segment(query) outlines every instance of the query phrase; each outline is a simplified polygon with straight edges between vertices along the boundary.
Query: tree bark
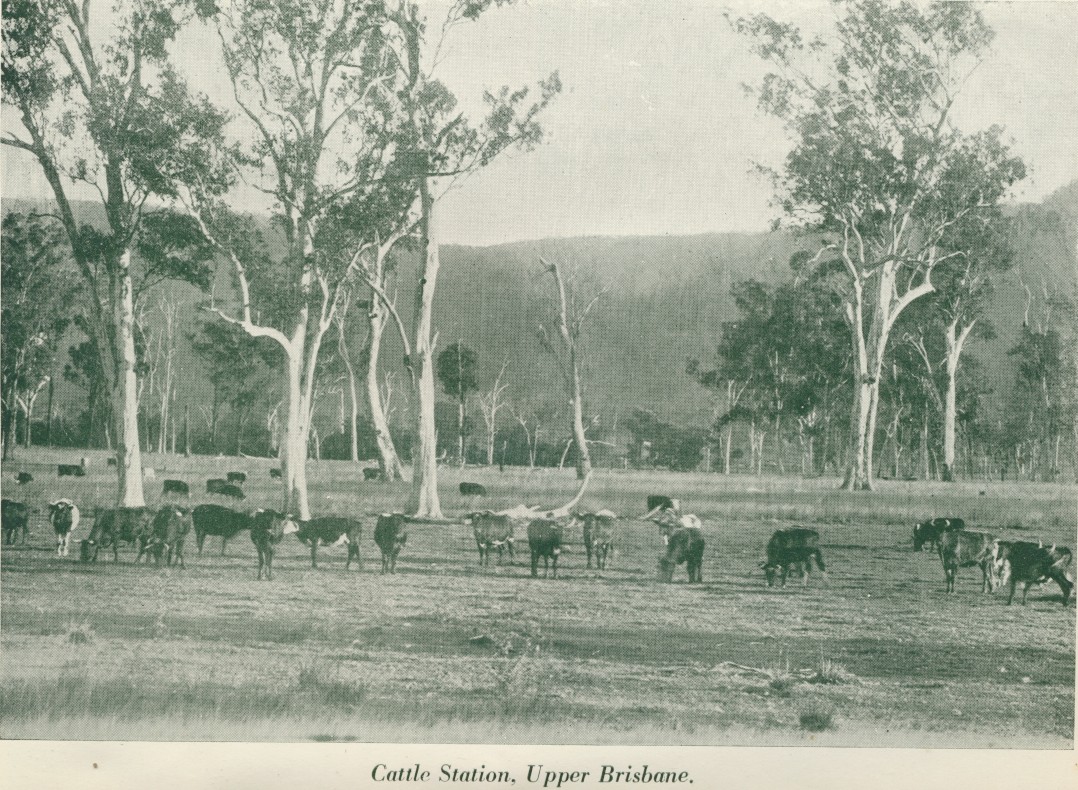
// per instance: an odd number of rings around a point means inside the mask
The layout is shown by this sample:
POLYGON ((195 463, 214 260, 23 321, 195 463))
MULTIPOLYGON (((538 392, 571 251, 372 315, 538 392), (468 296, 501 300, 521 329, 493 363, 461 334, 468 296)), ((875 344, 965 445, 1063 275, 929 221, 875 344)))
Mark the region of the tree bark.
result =
POLYGON ((348 423, 350 438, 350 458, 353 463, 358 463, 359 459, 358 450, 358 394, 355 373, 347 347, 346 338, 344 314, 340 313, 337 320, 338 336, 338 348, 346 371, 349 394, 350 411, 348 417, 348 423))
POLYGON ((943 481, 954 482, 956 432, 957 373, 964 344, 975 323, 975 320, 963 328, 959 334, 957 328, 957 317, 946 327, 946 362, 947 384, 944 401, 943 481))
POLYGON ((124 250, 115 264, 113 303, 115 335, 113 352, 116 360, 112 389, 113 412, 115 425, 118 480, 118 505, 125 507, 141 507, 145 505, 141 458, 141 450, 139 445, 136 358, 134 338, 134 308, 130 250, 124 250))

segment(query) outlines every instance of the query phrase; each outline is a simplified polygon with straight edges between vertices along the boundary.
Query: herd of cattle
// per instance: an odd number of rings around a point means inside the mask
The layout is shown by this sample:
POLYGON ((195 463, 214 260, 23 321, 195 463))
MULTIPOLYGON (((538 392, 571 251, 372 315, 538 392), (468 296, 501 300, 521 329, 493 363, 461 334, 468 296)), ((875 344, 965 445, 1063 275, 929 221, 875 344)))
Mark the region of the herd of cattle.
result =
MULTIPOLYGON (((312 568, 317 568, 318 546, 346 546, 346 571, 354 560, 361 567, 360 544, 364 524, 356 518, 329 516, 302 521, 272 509, 238 510, 210 502, 190 508, 175 502, 171 497, 191 495, 188 483, 172 479, 163 481, 162 496, 171 500, 157 510, 144 507, 96 509, 92 528, 80 545, 80 560, 94 563, 101 549, 110 549, 117 562, 121 542, 137 549, 136 563, 145 556, 184 568, 184 544, 192 531, 200 554, 207 536, 221 537, 223 555, 228 541, 241 532, 248 532, 258 554, 257 579, 272 579, 274 553, 285 535, 292 534, 310 548, 312 568)), ((913 551, 934 547, 943 565, 947 592, 953 592, 959 567, 980 567, 983 593, 1009 583, 1009 605, 1020 582, 1023 586, 1023 605, 1031 585, 1052 580, 1061 588, 1063 605, 1068 604, 1074 584, 1067 574, 1073 557, 1068 547, 1021 541, 1006 541, 988 533, 967 529, 960 518, 934 518, 913 527, 913 551)), ((543 560, 544 575, 556 575, 566 533, 581 534, 588 567, 607 568, 620 528, 618 516, 610 511, 537 514, 487 510, 467 514, 461 521, 472 528, 482 567, 496 551, 499 565, 506 552, 513 561, 516 531, 524 527, 531 557, 531 576, 538 576, 538 561, 543 560)), ((639 518, 658 524, 662 545, 658 566, 660 580, 670 582, 678 565, 685 565, 690 583, 701 583, 705 542, 701 519, 681 511, 680 502, 662 494, 647 497, 647 513, 639 518)), ((766 546, 765 557, 759 564, 768 586, 784 585, 791 570, 800 574, 804 586, 813 568, 826 576, 818 531, 801 526, 775 530, 766 546)), ((398 512, 377 515, 373 538, 381 553, 383 573, 395 573, 396 559, 407 542, 408 517, 398 512)), ((48 517, 55 533, 57 556, 68 556, 72 536, 80 524, 80 509, 68 498, 48 503, 48 517)), ((2 499, 2 532, 5 545, 27 540, 30 510, 24 502, 2 499)), ((224 479, 208 479, 206 492, 242 501, 244 472, 229 472, 224 479)), ((460 493, 466 497, 486 496, 485 487, 475 483, 460 483, 460 493)), ((57 469, 76 475, 85 471, 85 463, 57 469)))

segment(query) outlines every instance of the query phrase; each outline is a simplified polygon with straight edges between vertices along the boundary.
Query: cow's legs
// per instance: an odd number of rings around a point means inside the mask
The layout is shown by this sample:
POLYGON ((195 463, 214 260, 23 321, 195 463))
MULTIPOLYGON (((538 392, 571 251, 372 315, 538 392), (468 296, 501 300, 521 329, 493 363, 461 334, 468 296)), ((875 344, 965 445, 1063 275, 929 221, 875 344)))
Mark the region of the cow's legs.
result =
POLYGON ((557 569, 558 561, 560 554, 558 553, 554 553, 552 559, 552 572, 553 578, 557 578, 557 569))
POLYGON ((1017 581, 1012 574, 1009 580, 1009 593, 1007 603, 1007 605, 1011 605, 1012 603, 1016 588, 1017 581))
POLYGON ((318 537, 313 537, 311 544, 311 558, 312 568, 317 568, 316 559, 317 550, 318 542, 318 537))
POLYGON ((359 547, 355 541, 349 541, 347 550, 348 552, 348 557, 346 563, 346 570, 348 570, 354 556, 358 570, 362 570, 362 561, 360 556, 359 547))
POLYGON ((222 535, 221 557, 225 556, 226 547, 227 543, 227 539, 228 539, 226 535, 222 535))
POLYGON ((538 557, 538 553, 533 550, 531 554, 531 575, 534 579, 537 577, 538 557))

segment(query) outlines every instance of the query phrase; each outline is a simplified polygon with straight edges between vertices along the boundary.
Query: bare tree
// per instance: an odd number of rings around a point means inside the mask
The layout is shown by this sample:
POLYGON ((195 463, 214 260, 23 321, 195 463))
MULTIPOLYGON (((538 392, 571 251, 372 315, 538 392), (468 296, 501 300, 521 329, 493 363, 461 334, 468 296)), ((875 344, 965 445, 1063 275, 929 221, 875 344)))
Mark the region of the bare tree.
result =
POLYGON ((478 396, 478 401, 487 431, 486 450, 487 465, 493 465, 497 424, 498 411, 506 404, 500 398, 509 384, 502 384, 502 378, 509 364, 508 358, 503 364, 490 390, 478 396))

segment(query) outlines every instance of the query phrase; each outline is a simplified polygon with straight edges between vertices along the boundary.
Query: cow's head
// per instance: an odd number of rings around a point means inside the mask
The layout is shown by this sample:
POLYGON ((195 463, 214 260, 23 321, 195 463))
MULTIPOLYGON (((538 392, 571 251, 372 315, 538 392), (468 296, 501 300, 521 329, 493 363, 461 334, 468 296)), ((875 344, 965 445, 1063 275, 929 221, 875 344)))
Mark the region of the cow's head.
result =
POLYGON ((89 562, 92 558, 96 543, 96 541, 89 539, 83 539, 80 543, 80 561, 85 562, 89 562))
POLYGON ((284 514, 282 517, 282 535, 294 534, 299 531, 299 526, 295 517, 291 514, 284 514))
POLYGON ((922 531, 922 524, 918 523, 914 525, 913 532, 913 551, 921 551, 925 542, 925 541, 922 531))
POLYGON ((776 564, 764 560, 757 565, 764 570, 766 582, 768 587, 772 587, 778 577, 781 567, 776 564))

